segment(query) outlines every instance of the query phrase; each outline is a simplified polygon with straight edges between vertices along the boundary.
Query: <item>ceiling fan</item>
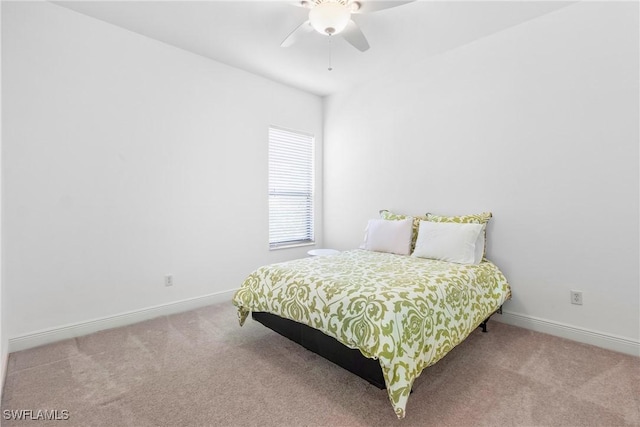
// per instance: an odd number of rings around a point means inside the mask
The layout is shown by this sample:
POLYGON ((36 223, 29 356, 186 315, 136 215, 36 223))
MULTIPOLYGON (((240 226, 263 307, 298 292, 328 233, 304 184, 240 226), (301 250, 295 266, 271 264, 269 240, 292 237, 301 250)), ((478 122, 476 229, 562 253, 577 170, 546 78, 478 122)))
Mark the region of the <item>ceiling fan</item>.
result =
POLYGON ((362 52, 368 50, 370 46, 365 36, 356 23, 351 19, 351 15, 373 12, 398 6, 415 1, 413 0, 303 0, 295 3, 295 5, 309 9, 309 18, 292 31, 281 43, 281 47, 288 47, 295 43, 302 35, 316 31, 322 35, 331 36, 339 34, 349 43, 362 52))

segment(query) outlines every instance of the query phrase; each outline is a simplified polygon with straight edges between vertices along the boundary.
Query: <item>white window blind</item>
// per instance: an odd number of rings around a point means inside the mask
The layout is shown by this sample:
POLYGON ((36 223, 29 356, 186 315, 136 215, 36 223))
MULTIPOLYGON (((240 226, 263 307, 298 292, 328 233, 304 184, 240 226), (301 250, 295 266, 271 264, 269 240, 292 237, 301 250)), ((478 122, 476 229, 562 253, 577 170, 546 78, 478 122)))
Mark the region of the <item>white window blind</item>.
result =
POLYGON ((269 239, 270 249, 314 242, 314 218, 313 211, 314 187, 313 183, 314 155, 314 139, 313 135, 271 126, 269 130, 269 239))

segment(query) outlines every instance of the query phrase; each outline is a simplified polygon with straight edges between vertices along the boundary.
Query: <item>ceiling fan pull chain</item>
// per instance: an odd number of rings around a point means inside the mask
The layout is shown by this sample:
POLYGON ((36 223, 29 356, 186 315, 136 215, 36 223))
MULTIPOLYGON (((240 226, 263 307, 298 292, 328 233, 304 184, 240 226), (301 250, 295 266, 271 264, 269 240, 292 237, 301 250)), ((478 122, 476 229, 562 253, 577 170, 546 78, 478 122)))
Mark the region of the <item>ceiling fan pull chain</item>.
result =
POLYGON ((328 71, 332 71, 332 66, 331 59, 332 61, 331 50, 331 39, 332 39, 331 35, 328 36, 329 42, 329 62, 328 71))

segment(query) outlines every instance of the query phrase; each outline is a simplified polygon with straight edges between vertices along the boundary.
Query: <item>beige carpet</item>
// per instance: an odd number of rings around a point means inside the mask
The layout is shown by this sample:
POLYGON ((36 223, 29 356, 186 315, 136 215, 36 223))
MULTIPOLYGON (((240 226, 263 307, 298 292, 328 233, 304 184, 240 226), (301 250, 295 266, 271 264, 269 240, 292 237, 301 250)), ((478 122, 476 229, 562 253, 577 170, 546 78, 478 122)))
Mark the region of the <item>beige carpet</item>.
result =
POLYGON ((2 403, 2 426, 46 425, 67 426, 312 426, 601 426, 640 425, 640 359, 490 321, 487 335, 477 331, 442 360, 424 372, 416 382, 407 407, 407 417, 401 421, 396 419, 386 393, 253 321, 240 328, 232 304, 221 304, 11 354, 2 403), (7 410, 49 410, 68 411, 69 419, 65 421, 6 421, 7 410))

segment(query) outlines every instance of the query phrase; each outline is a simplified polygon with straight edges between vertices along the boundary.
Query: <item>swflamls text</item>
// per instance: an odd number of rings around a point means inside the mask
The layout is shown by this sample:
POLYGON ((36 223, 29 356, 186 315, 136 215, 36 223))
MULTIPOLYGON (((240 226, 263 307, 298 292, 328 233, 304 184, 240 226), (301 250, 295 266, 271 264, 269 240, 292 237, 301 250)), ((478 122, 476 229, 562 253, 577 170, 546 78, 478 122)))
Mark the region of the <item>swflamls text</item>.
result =
POLYGON ((3 419, 8 420, 69 420, 69 410, 44 410, 40 409, 34 410, 30 409, 26 410, 25 409, 13 410, 5 409, 3 412, 3 419))

